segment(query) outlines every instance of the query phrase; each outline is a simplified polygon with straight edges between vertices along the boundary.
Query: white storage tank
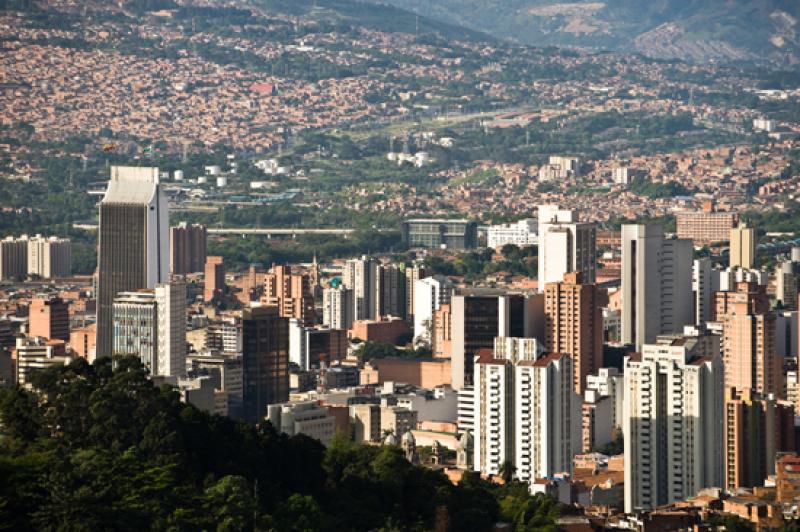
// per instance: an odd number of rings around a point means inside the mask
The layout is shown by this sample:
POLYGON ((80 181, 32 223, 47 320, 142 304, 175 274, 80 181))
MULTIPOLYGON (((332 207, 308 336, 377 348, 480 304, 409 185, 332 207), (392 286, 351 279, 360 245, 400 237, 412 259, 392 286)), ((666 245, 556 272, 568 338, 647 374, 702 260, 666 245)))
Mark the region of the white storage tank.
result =
POLYGON ((183 181, 184 177, 184 173, 183 170, 175 170, 173 176, 174 174, 174 180, 177 181, 183 181))
POLYGON ((223 188, 223 187, 227 186, 227 176, 218 176, 216 179, 216 186, 219 188, 223 188))

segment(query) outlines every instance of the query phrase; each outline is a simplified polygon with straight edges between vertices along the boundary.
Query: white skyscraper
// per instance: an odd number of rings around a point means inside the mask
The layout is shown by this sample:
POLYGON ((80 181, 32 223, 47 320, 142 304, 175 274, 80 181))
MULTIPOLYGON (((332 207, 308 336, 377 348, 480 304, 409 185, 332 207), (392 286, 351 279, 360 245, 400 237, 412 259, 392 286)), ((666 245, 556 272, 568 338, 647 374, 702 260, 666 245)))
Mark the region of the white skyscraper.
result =
POLYGON ((594 224, 579 222, 577 212, 562 209, 554 205, 539 205, 538 210, 538 280, 539 290, 543 292, 545 284, 553 282, 561 282, 565 273, 572 272, 582 272, 586 283, 594 283, 596 268, 596 229, 594 224))
POLYGON ((184 377, 186 369, 186 286, 183 282, 178 281, 174 282, 157 284, 155 288, 155 296, 157 307, 158 327, 157 369, 161 375, 184 377))
POLYGON ((692 335, 660 337, 656 344, 645 344, 640 355, 626 358, 624 372, 623 432, 625 436, 625 512, 632 512, 638 509, 649 509, 693 496, 702 488, 724 485, 724 378, 718 336, 696 333, 692 335))
POLYGON ((517 478, 530 484, 538 478, 551 477, 558 473, 571 471, 573 455, 580 449, 580 399, 574 392, 571 359, 567 354, 549 354, 537 359, 533 358, 538 350, 537 341, 533 339, 497 338, 498 353, 487 349, 481 350, 476 361, 473 409, 474 453, 474 469, 485 474, 499 474, 503 462, 509 461, 514 465, 517 478))
POLYGON ((371 258, 364 256, 360 259, 351 259, 346 262, 343 277, 343 287, 353 289, 354 320, 371 320, 377 317, 379 307, 376 296, 378 290, 377 263, 371 258))
POLYGON ((701 325, 711 320, 713 304, 713 293, 720 290, 718 273, 712 269, 711 260, 706 257, 694 260, 692 272, 692 288, 694 297, 695 325, 701 325))
POLYGON ((635 345, 638 350, 643 344, 654 341, 658 335, 681 332, 684 326, 694 323, 692 295, 692 264, 693 248, 690 240, 664 238, 663 229, 660 225, 622 225, 622 308, 621 325, 622 343, 635 345))
POLYGON ((323 323, 333 329, 350 329, 352 325, 354 308, 353 297, 353 290, 341 286, 336 288, 328 288, 323 290, 323 323))
POLYGON ((433 321, 433 315, 434 311, 439 309, 440 305, 449 303, 451 295, 451 288, 449 280, 443 276, 435 276, 416 280, 414 287, 414 337, 419 339, 424 342, 430 342, 430 334, 433 321))
POLYGON ((113 166, 107 190, 100 206, 98 269, 97 323, 97 357, 111 355, 113 343, 112 320, 112 308, 114 300, 119 293, 154 288, 157 283, 167 282, 169 274, 169 209, 166 195, 159 183, 159 168, 113 166))

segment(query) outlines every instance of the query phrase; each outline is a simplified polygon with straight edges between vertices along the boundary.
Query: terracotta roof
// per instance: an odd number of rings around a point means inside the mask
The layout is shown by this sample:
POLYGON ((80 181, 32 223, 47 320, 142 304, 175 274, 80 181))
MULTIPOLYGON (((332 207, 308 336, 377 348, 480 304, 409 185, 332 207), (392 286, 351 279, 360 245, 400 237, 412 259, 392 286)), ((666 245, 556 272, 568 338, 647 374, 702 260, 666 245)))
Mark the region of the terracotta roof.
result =
POLYGON ((561 359, 561 358, 569 356, 564 353, 549 353, 536 360, 533 365, 536 367, 545 367, 551 363, 561 359))

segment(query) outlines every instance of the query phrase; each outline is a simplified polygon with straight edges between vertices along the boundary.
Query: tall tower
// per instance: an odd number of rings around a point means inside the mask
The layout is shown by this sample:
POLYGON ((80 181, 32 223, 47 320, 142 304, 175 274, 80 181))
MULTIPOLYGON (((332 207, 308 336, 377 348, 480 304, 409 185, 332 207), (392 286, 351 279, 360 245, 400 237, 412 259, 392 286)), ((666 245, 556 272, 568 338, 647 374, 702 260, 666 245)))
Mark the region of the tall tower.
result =
POLYGON ((130 167, 112 166, 110 182, 100 206, 98 267, 97 328, 97 356, 111 356, 113 344, 112 315, 114 298, 120 293, 146 288, 152 289, 158 283, 167 281, 169 276, 169 209, 166 196, 159 182, 159 168, 149 167, 130 167))
POLYGON ((582 272, 587 283, 593 283, 595 279, 596 263, 596 228, 594 224, 578 222, 578 214, 574 211, 560 209, 553 205, 540 205, 538 209, 539 224, 538 281, 540 291, 544 291, 546 283, 562 281, 564 274, 570 272, 582 272))
POLYGON ((693 252, 691 240, 665 239, 662 227, 657 225, 622 225, 622 299, 621 334, 623 343, 632 344, 639 350, 643 344, 653 342, 658 335, 681 332, 684 326, 694 323, 692 293, 692 262, 693 252))
POLYGON ((351 259, 346 262, 343 278, 343 285, 353 290, 354 314, 354 320, 371 320, 377 317, 376 293, 377 281, 377 265, 375 261, 364 255, 361 259, 351 259))
POLYGON ((280 317, 278 308, 269 306, 257 306, 243 309, 243 417, 247 422, 258 422, 267 414, 267 405, 289 401, 289 318, 280 317))
POLYGON ((729 267, 739 267, 747 269, 752 268, 755 262, 756 244, 756 230, 753 228, 749 228, 744 224, 738 225, 740 226, 730 229, 729 267))
POLYGON ((595 373, 602 365, 603 341, 603 325, 599 291, 596 285, 584 283, 581 273, 566 273, 563 282, 549 283, 545 286, 545 322, 547 351, 567 354, 571 356, 574 373, 574 391, 582 396, 586 386, 586 376, 595 373))

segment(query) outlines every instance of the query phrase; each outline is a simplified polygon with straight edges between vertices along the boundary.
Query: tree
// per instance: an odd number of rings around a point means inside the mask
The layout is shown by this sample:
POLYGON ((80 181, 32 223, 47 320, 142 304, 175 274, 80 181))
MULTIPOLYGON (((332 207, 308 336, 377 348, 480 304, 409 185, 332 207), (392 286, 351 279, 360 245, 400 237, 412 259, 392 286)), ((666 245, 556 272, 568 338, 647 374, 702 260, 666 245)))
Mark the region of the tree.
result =
POLYGON ((505 483, 510 483, 513 478, 516 468, 510 460, 506 460, 499 466, 499 472, 502 478, 505 483))

